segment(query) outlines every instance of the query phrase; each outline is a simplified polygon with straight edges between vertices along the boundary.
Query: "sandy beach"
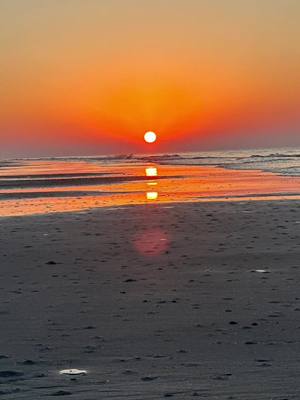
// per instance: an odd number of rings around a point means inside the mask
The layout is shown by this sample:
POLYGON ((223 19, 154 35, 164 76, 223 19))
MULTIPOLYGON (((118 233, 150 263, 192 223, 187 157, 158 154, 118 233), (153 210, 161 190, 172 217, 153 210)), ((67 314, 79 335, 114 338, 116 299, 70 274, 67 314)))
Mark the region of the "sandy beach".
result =
POLYGON ((300 325, 299 265, 300 253, 300 201, 245 202, 172 204, 157 204, 107 208, 71 213, 2 218, 0 227, 1 305, 0 396, 6 399, 42 399, 54 396, 66 396, 73 399, 158 399, 162 398, 187 399, 194 397, 213 399, 266 400, 300 399, 299 333, 300 325), (67 368, 78 368, 88 371, 84 376, 60 376, 59 371, 67 368))

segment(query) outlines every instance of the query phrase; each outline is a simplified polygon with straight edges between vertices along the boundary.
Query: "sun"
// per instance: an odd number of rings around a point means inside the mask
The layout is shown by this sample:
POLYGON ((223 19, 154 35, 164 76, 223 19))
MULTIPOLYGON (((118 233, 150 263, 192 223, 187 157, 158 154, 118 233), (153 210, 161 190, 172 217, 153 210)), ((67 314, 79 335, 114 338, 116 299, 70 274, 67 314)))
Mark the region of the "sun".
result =
POLYGON ((145 133, 144 138, 145 142, 149 143, 153 143, 157 140, 157 136, 154 132, 150 131, 149 131, 145 133))

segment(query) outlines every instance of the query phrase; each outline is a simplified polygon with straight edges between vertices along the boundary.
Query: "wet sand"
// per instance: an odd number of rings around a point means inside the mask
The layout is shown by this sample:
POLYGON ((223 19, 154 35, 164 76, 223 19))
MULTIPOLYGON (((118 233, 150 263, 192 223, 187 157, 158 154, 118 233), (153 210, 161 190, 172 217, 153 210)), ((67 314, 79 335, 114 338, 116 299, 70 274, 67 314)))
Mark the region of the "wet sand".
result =
POLYGON ((0 228, 1 297, 0 312, 1 323, 0 348, 0 395, 5 399, 41 399, 63 396, 72 399, 94 400, 99 399, 158 399, 162 398, 187 399, 193 398, 255 400, 300 399, 299 375, 300 323, 300 201, 291 201, 166 204, 153 204, 101 209, 72 213, 2 218, 0 228), (78 377, 61 376, 58 371, 68 368, 87 369, 87 375, 78 377))
MULTIPOLYGON (((70 178, 65 175, 62 179, 57 178, 53 178, 53 175, 51 175, 51 180, 39 179, 38 178, 32 179, 33 178, 26 179, 24 178, 16 183, 16 181, 9 179, 5 180, 1 175, 0 186, 0 191, 11 188, 13 189, 40 188, 47 187, 45 188, 53 187, 57 188, 62 187, 93 186, 98 185, 110 185, 116 183, 139 181, 151 180, 151 178, 143 175, 139 176, 104 176, 100 177, 96 176, 90 177, 91 176, 83 177, 74 177, 70 178)), ((160 176, 155 179, 165 179, 165 176, 160 176)))
POLYGON ((282 176, 258 170, 233 170, 212 166, 202 166, 164 165, 133 163, 129 165, 119 164, 98 165, 90 162, 76 161, 60 161, 50 162, 29 160, 24 164, 0 169, 0 217, 34 215, 41 214, 84 211, 97 208, 147 204, 152 202, 169 204, 174 203, 222 201, 275 200, 300 200, 300 176, 282 176))

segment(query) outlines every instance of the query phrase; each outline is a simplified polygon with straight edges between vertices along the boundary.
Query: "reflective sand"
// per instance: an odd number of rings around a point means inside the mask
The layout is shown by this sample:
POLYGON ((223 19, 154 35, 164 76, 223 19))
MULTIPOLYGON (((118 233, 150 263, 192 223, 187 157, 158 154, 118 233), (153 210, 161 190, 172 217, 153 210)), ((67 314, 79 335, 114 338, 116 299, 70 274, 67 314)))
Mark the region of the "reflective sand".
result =
POLYGON ((80 211, 101 207, 111 207, 132 205, 182 202, 211 201, 289 200, 300 199, 300 178, 279 176, 271 173, 258 171, 232 170, 209 166, 156 165, 140 164, 116 164, 102 165, 95 163, 83 161, 29 161, 0 169, 0 217, 63 212, 80 211))

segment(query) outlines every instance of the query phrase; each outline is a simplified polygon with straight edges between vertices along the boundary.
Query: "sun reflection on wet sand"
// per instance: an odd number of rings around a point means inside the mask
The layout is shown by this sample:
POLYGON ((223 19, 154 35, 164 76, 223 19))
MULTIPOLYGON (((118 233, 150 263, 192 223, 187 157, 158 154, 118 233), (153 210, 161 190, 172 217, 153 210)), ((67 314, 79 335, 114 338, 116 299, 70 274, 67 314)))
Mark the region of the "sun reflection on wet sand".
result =
MULTIPOLYGON (((157 177, 158 175, 158 171, 156 167, 153 166, 145 168, 145 173, 147 177, 157 177)), ((146 199, 150 201, 154 201, 158 199, 158 192, 156 191, 147 191, 146 194, 146 199)), ((147 182, 147 186, 155 186, 157 185, 157 181, 150 181, 152 182, 147 182)))
POLYGON ((90 164, 86 162, 52 162, 29 163, 24 166, 5 168, 0 169, 0 217, 88 210, 94 208, 156 203, 229 201, 300 200, 300 178, 294 177, 284 177, 261 171, 229 170, 217 167, 160 165, 159 169, 155 166, 140 165, 106 166, 90 164), (22 176, 29 181, 31 175, 41 176, 47 174, 47 179, 38 179, 41 183, 36 187, 23 187, 15 176, 22 176), (85 174, 99 174, 99 181, 95 184, 85 184, 85 174), (56 187, 56 180, 51 177, 59 175, 59 184, 61 184, 61 175, 68 174, 68 185, 56 187), (70 177, 75 174, 82 178, 82 184, 73 186, 70 177), (116 177, 115 183, 107 183, 107 175, 116 177), (118 177, 127 177, 129 181, 117 181, 118 177), (105 177, 102 184, 101 176, 105 177))
POLYGON ((156 167, 148 167, 145 169, 146 175, 146 176, 150 177, 154 177, 158 175, 158 171, 156 167))
POLYGON ((157 200, 158 196, 158 192, 147 192, 146 195, 147 200, 157 200))

